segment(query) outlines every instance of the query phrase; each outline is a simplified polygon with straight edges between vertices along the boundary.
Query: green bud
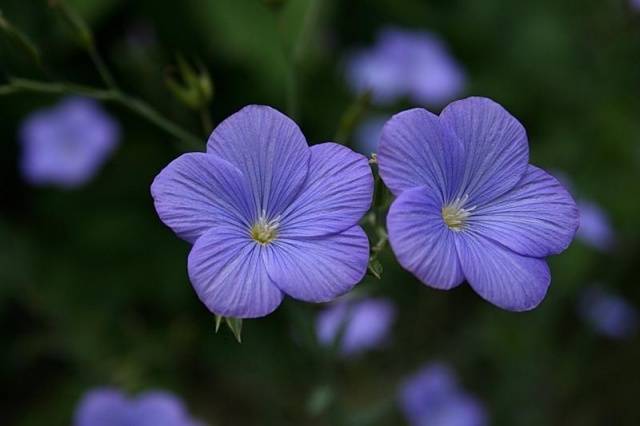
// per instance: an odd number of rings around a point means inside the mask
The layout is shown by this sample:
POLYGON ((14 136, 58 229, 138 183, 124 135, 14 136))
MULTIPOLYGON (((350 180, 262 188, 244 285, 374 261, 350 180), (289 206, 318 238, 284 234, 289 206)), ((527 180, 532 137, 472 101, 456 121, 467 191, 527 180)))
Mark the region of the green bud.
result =
POLYGON ((165 80, 167 86, 172 93, 178 100, 192 109, 196 110, 200 110, 204 108, 211 102, 214 92, 214 88, 208 72, 204 66, 198 64, 197 69, 188 63, 182 56, 178 56, 177 61, 177 69, 178 79, 168 74, 165 80))

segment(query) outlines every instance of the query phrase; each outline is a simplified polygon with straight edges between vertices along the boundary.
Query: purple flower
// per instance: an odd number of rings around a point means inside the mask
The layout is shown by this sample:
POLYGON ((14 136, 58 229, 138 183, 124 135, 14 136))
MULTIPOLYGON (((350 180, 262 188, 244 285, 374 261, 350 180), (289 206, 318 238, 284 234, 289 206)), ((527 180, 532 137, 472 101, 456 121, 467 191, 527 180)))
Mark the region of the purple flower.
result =
POLYGON ((607 251, 611 249, 614 243, 614 234, 612 226, 606 212, 600 208, 597 204, 589 201, 579 200, 578 205, 580 216, 580 225, 576 237, 585 243, 601 251, 607 251))
POLYGON ((98 104, 90 99, 71 97, 64 100, 52 108, 35 112, 24 121, 19 133, 23 148, 21 162, 21 168, 24 178, 31 183, 37 185, 50 184, 65 188, 79 187, 89 181, 117 146, 119 139, 119 125, 102 110, 98 104))
POLYGON ((298 126, 283 114, 267 106, 248 106, 225 120, 213 132, 208 141, 207 152, 186 154, 173 161, 156 178, 151 189, 159 217, 182 238, 194 244, 188 260, 189 277, 200 299, 210 310, 218 315, 241 318, 259 317, 269 314, 279 306, 285 294, 303 301, 326 302, 348 291, 365 275, 369 252, 368 237, 357 224, 371 203, 373 179, 367 158, 335 143, 323 143, 309 148, 298 126))
POLYGON ((420 371, 403 382, 399 390, 399 402, 401 410, 411 426, 481 426, 487 424, 487 415, 482 404, 459 387, 455 374, 448 366, 438 363, 425 365, 420 371))
POLYGON ((386 299, 366 299, 356 302, 342 301, 330 307, 319 314, 316 321, 316 330, 319 342, 326 346, 332 345, 340 334, 339 351, 344 356, 354 356, 383 345, 387 341, 390 330, 396 314, 394 305, 386 299))
POLYGON ((636 334, 638 327, 638 314, 636 309, 623 298, 613 294, 598 286, 592 286, 583 292, 579 305, 579 312, 582 317, 597 333, 616 339, 627 339, 632 337, 636 334))
POLYGON ((451 56, 444 42, 435 35, 425 31, 413 31, 397 28, 385 28, 379 34, 376 44, 371 48, 355 52, 349 60, 347 66, 347 74, 348 82, 355 91, 371 90, 375 101, 381 104, 392 102, 399 97, 408 96, 415 102, 421 104, 440 105, 450 100, 460 93, 465 83, 465 76, 459 65, 451 56))
POLYGON ((413 109, 397 114, 385 125, 378 153, 380 173, 385 183, 397 197, 391 207, 387 220, 390 242, 400 264, 429 286, 440 289, 451 289, 466 280, 481 297, 502 308, 517 311, 531 310, 543 300, 550 282, 550 272, 544 257, 564 251, 570 243, 578 225, 578 211, 570 194, 549 174, 528 163, 528 145, 525 131, 521 124, 497 103, 485 98, 470 98, 449 104, 438 117, 423 109, 413 109))
POLYGON ((355 135, 355 149, 365 155, 370 156, 372 153, 377 152, 378 145, 383 128, 389 118, 388 116, 380 115, 376 115, 368 118, 361 123, 356 130, 355 135))
POLYGON ((630 0, 630 4, 631 8, 637 11, 640 11, 640 0, 630 0))
POLYGON ((161 391, 151 391, 143 393, 134 398, 130 398, 118 390, 109 388, 99 388, 90 391, 83 397, 76 409, 73 425, 78 426, 203 426, 203 424, 191 418, 181 401, 171 394, 161 391))

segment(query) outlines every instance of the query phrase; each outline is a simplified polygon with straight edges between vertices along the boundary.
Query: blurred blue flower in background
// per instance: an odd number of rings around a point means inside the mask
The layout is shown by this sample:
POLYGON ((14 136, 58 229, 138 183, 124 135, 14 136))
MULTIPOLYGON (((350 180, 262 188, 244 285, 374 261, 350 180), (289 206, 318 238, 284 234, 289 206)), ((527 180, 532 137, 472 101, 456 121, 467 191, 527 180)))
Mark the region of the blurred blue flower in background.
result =
POLYGON ((377 115, 372 115, 363 120, 357 128, 354 135, 355 149, 361 153, 368 156, 377 151, 380 138, 384 126, 390 117, 386 115, 376 114, 377 115))
POLYGON ((325 346, 330 346, 336 343, 336 339, 341 338, 337 343, 339 352, 342 356, 349 357, 358 355, 370 350, 383 346, 387 342, 396 314, 395 306, 388 299, 374 298, 355 301, 341 301, 329 307, 320 313, 316 320, 316 331, 319 342, 325 346))
POLYGON ((598 333, 611 338, 618 339, 628 339, 636 335, 638 328, 638 314, 637 309, 622 297, 611 293, 600 286, 591 286, 583 292, 578 307, 580 316, 598 333))
POLYGON ((609 218, 605 211, 599 206, 593 202, 582 200, 578 200, 578 207, 580 214, 580 225, 577 232, 576 237, 586 244, 602 251, 608 251, 613 247, 614 241, 614 232, 609 218))
POLYGON ((204 424, 191 418, 182 402, 176 396, 164 391, 150 391, 142 393, 134 398, 129 397, 119 390, 111 388, 98 388, 87 392, 78 405, 75 412, 73 426, 204 426, 204 424))
POLYGON ((35 185, 53 185, 65 188, 74 188, 87 183, 94 175, 118 145, 120 132, 117 122, 105 113, 95 101, 85 98, 71 97, 65 99, 52 108, 34 112, 23 122, 20 132, 22 147, 21 169, 24 179, 35 185))
POLYGON ((275 109, 264 106, 248 106, 225 120, 210 135, 206 153, 190 153, 177 158, 156 177, 151 189, 157 211, 162 221, 175 231, 178 236, 194 244, 188 260, 189 277, 200 299, 215 314, 239 318, 261 317, 270 313, 279 306, 285 294, 302 301, 327 302, 345 293, 361 280, 366 271, 369 255, 369 240, 358 222, 372 204, 373 178, 367 158, 335 143, 323 143, 310 148, 296 123, 275 109))
POLYGON ((519 311, 532 309, 542 301, 550 283, 550 272, 544 257, 562 252, 571 242, 578 226, 578 210, 571 196, 555 178, 529 163, 529 151, 526 133, 522 125, 500 105, 487 98, 470 98, 449 104, 439 116, 418 108, 396 114, 384 128, 378 152, 380 174, 386 185, 397 197, 390 209, 387 220, 391 246, 400 264, 429 286, 445 290, 455 287, 466 279, 474 290, 486 300, 504 309, 519 311))
POLYGON ((388 104, 402 97, 408 97, 413 102, 423 105, 443 105, 460 94, 465 84, 466 77, 461 67, 451 55, 445 43, 436 35, 423 31, 415 31, 392 27, 387 27, 380 31, 374 46, 354 52, 347 60, 347 81, 355 92, 372 91, 374 103, 388 104))
POLYGON ((488 417, 484 406, 474 397, 465 392, 458 384, 456 375, 449 366, 439 363, 432 363, 426 365, 416 373, 404 381, 401 385, 398 392, 399 405, 405 417, 411 426, 485 426, 488 422, 488 417))

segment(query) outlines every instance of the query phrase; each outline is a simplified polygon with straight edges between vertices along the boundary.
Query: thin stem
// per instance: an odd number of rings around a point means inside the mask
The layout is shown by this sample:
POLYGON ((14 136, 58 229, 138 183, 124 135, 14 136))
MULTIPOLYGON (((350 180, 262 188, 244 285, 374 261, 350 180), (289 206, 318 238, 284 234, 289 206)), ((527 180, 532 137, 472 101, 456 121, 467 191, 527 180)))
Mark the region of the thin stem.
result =
POLYGON ((111 73, 96 48, 92 38, 92 42, 87 45, 87 51, 97 70, 107 87, 111 89, 117 90, 118 87, 111 73))
POLYGON ((73 94, 80 95, 100 100, 113 102, 121 105, 155 125, 167 133, 188 144, 192 148, 202 150, 202 142, 199 138, 168 119, 150 106, 146 102, 113 89, 97 89, 92 87, 65 83, 55 83, 43 82, 26 79, 14 78, 9 81, 9 84, 0 86, 0 95, 4 95, 21 92, 26 92, 56 94, 73 94))
POLYGON ((308 45, 312 28, 317 21, 321 13, 322 0, 312 0, 307 8, 303 21, 300 33, 291 50, 290 54, 287 54, 285 45, 283 41, 283 50, 285 54, 285 58, 288 58, 288 66, 286 106, 288 115, 295 119, 299 112, 299 84, 298 69, 308 45))

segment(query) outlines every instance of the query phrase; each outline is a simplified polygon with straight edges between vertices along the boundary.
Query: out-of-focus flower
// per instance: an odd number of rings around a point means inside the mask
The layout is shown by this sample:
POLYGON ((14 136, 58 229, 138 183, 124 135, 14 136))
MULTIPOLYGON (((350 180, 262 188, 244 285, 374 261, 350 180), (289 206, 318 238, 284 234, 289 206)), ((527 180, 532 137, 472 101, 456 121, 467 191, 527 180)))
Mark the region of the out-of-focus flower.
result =
POLYGON ((582 200, 578 200, 578 207, 580 214, 580 224, 576 237, 585 243, 599 250, 604 251, 611 249, 614 243, 614 231, 606 212, 593 202, 582 200))
POLYGON ((366 299, 354 302, 348 301, 342 301, 328 308, 319 314, 316 320, 316 330, 319 342, 326 346, 331 346, 340 335, 340 340, 338 344, 339 352, 344 356, 354 356, 383 345, 388 339, 390 330, 396 315, 395 307, 391 302, 385 299, 366 299))
POLYGON ((637 11, 640 11, 640 0, 630 0, 630 5, 632 8, 633 9, 637 11))
POLYGON ((358 222, 371 205, 373 178, 366 157, 334 143, 324 143, 309 148, 301 131, 293 121, 278 111, 266 106, 248 106, 225 120, 215 129, 209 139, 206 153, 190 153, 177 158, 156 177, 151 189, 160 219, 182 238, 194 244, 188 260, 189 277, 200 299, 213 312, 222 316, 238 318, 260 317, 269 314, 279 306, 285 294, 297 299, 312 302, 329 301, 349 291, 365 275, 369 254, 369 240, 358 222))
POLYGON ((579 312, 581 316, 597 333, 616 339, 627 339, 635 336, 638 328, 638 313, 635 307, 620 296, 612 294, 599 286, 592 286, 584 291, 581 297, 579 305, 579 312))
POLYGON ((369 156, 377 150, 380 138, 384 125, 390 117, 382 115, 374 115, 364 120, 357 128, 355 132, 355 149, 362 154, 369 156))
POLYGON ((355 52, 347 61, 347 77, 349 85, 357 92, 371 90, 374 102, 381 104, 390 103, 400 97, 407 96, 414 102, 425 105, 441 105, 451 100, 461 92, 465 83, 465 75, 460 66, 451 55, 443 41, 435 35, 425 31, 414 31, 392 27, 381 30, 373 47, 355 52))
POLYGON ((162 391, 151 391, 143 393, 134 398, 130 398, 119 390, 110 388, 99 388, 90 391, 83 397, 76 409, 73 425, 78 426, 205 426, 200 422, 192 419, 182 402, 172 394, 162 391))
POLYGON ((487 414, 482 404, 475 398, 459 387, 455 374, 446 364, 434 363, 425 366, 415 374, 401 384, 398 397, 401 410, 411 426, 482 426, 487 424, 487 414))
POLYGON ((72 97, 64 100, 52 108, 35 112, 26 119, 22 125, 20 132, 22 147, 21 170, 25 179, 35 185, 54 185, 65 188, 77 187, 89 182, 116 147, 119 141, 119 127, 116 121, 106 114, 94 100, 72 97))
POLYGON ((527 138, 523 126, 501 106, 487 98, 469 98, 449 104, 438 117, 423 109, 413 109, 395 115, 384 127, 378 154, 380 174, 386 184, 397 197, 390 209, 387 220, 390 242, 400 264, 429 286, 440 289, 451 289, 466 280, 477 293, 486 300, 504 309, 522 311, 536 307, 544 298, 550 282, 550 272, 544 257, 562 252, 571 242, 578 226, 578 210, 572 197, 556 179, 542 170, 530 164, 527 138))

